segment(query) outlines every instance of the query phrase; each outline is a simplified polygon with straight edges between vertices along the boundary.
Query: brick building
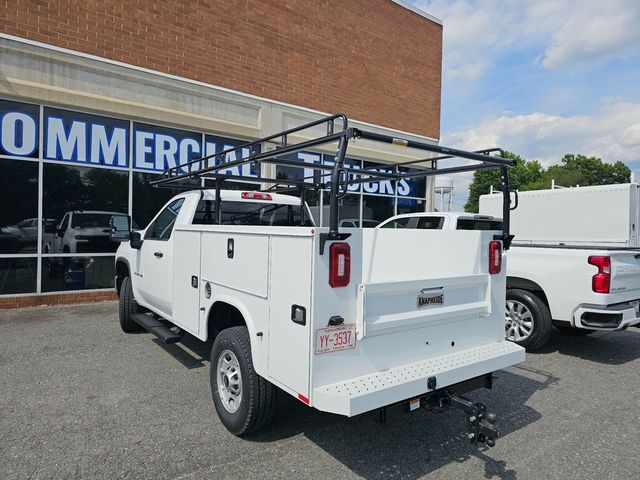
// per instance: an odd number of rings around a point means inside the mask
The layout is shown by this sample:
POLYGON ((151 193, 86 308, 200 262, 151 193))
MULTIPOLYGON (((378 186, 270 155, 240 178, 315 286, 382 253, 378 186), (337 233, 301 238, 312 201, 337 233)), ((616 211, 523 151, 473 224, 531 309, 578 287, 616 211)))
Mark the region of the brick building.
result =
MULTIPOLYGON (((0 308, 107 298, 113 295, 113 248, 104 242, 86 240, 88 229, 100 229, 110 212, 128 212, 142 229, 172 193, 149 188, 148 181, 166 167, 321 117, 322 113, 345 112, 356 126, 366 124, 368 128, 435 142, 439 140, 442 39, 441 22, 399 0, 315 0, 223 0, 168 2, 89 0, 83 2, 17 0, 0 3, 0 35, 0 119, 2 123, 0 155, 0 308)), ((407 186, 365 184, 344 198, 348 219, 366 225, 400 212, 431 209, 432 183, 423 180, 407 186)), ((350 162, 402 160, 416 155, 410 151, 389 158, 387 150, 361 143, 350 149, 350 162)), ((264 165, 262 175, 300 176, 303 170, 264 165)), ((331 154, 328 150, 299 153, 299 162, 324 162, 331 154)), ((318 224, 324 224, 322 194, 313 199, 318 224)))

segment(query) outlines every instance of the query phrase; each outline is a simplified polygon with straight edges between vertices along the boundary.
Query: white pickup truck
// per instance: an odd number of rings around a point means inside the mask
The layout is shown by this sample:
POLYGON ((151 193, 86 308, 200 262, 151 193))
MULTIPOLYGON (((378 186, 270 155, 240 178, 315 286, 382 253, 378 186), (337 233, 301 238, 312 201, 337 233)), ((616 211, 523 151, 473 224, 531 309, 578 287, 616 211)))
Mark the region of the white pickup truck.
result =
MULTIPOLYGON (((553 325, 566 334, 585 335, 600 330, 620 330, 640 323, 640 249, 602 246, 520 244, 517 237, 506 255, 507 281, 505 327, 505 337, 532 351, 541 348, 549 339, 553 325)), ((498 230, 502 228, 502 220, 486 214, 450 213, 431 212, 418 214, 409 214, 393 217, 380 224, 377 228, 457 229, 498 230)))
MULTIPOLYGON (((598 331, 616 331, 640 324, 640 248, 637 243, 637 226, 639 215, 638 185, 632 184, 520 192, 517 195, 517 207, 512 214, 516 237, 508 254, 507 289, 507 337, 532 350, 542 347, 548 339, 553 325, 565 333, 576 335, 585 335, 598 331)), ((502 203, 500 195, 482 195, 480 199, 480 214, 494 215, 500 212, 502 203)))
MULTIPOLYGON (((342 163, 349 139, 369 138, 366 132, 347 127, 345 117, 343 130, 315 140, 318 145, 331 139, 340 141, 336 163, 331 169, 330 187, 332 204, 329 228, 315 227, 307 204, 298 197, 265 191, 236 191, 220 189, 224 177, 215 175, 218 170, 251 161, 289 162, 275 157, 273 152, 253 154, 248 159, 200 167, 193 172, 191 165, 170 170, 156 182, 176 186, 180 180, 207 174, 216 178, 216 189, 190 190, 171 199, 142 232, 130 231, 130 218, 119 215, 112 217, 112 237, 123 241, 116 255, 116 284, 120 299, 120 324, 125 333, 145 328, 168 343, 179 341, 185 332, 203 341, 212 340, 210 375, 213 403, 224 426, 238 436, 263 428, 272 417, 277 387, 309 406, 328 412, 349 416, 397 405, 410 409, 456 407, 465 411, 471 440, 493 446, 497 432, 484 406, 459 396, 467 391, 491 386, 493 372, 524 360, 524 349, 503 339, 503 311, 506 276, 501 268, 503 243, 509 243, 508 232, 470 231, 403 231, 368 229, 338 229, 338 200, 348 184, 378 178, 379 172, 344 170, 342 163)), ((470 158, 501 167, 505 176, 508 160, 480 153, 460 152, 470 158)), ((373 139, 398 145, 399 138, 373 139)), ((291 151, 296 146, 284 145, 277 153, 291 151)), ((444 148, 425 143, 429 150, 444 148)))

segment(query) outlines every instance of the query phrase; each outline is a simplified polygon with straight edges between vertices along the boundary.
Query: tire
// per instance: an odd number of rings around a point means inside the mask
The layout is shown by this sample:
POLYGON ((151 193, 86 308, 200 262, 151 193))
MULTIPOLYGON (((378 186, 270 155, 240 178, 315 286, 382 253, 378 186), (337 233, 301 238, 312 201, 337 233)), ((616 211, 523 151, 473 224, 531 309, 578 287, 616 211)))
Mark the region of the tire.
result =
POLYGON ((552 330, 552 320, 549 310, 543 301, 532 292, 516 289, 509 289, 506 294, 505 335, 508 340, 513 341, 528 351, 534 351, 539 349, 549 341, 552 330))
POLYGON ((126 333, 133 333, 142 331, 143 327, 133 320, 133 315, 139 312, 140 308, 135 300, 131 284, 131 278, 128 276, 123 279, 120 290, 119 301, 119 318, 121 329, 126 333))
POLYGON ((581 328, 572 327, 563 325, 554 325, 562 334, 574 336, 584 336, 589 335, 595 332, 597 330, 592 330, 581 328))
POLYGON ((232 327, 224 330, 217 336, 212 347, 210 367, 210 378, 212 397, 217 414, 225 428, 236 436, 242 436, 260 430, 269 424, 273 417, 276 405, 276 388, 255 372, 252 360, 249 335, 247 327, 232 327))

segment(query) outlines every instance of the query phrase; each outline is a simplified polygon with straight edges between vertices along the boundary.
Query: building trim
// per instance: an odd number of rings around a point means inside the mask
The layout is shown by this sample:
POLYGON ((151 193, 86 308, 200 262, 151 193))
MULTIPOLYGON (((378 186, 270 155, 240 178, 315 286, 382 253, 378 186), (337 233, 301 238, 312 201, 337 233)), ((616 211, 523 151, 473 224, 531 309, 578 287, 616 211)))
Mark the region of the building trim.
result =
POLYGON ((416 14, 437 24, 443 26, 443 21, 436 17, 420 9, 414 5, 405 1, 401 0, 390 0, 394 3, 406 9, 411 11, 416 14))
MULTIPOLYGON (((90 54, 48 44, 3 33, 0 33, 0 39, 4 39, 68 55, 95 61, 132 70, 143 73, 155 75, 164 78, 214 90, 220 92, 236 95, 246 98, 264 102, 271 104, 299 110, 304 112, 322 116, 330 115, 329 113, 320 111, 306 107, 250 94, 183 77, 138 66, 90 54)), ((434 142, 439 143, 439 138, 436 138, 405 131, 395 129, 355 119, 351 120, 365 126, 396 133, 408 135, 434 142)), ((428 15, 412 7, 401 5, 423 16, 428 15)), ((395 0, 391 0, 400 5, 405 3, 395 0)))

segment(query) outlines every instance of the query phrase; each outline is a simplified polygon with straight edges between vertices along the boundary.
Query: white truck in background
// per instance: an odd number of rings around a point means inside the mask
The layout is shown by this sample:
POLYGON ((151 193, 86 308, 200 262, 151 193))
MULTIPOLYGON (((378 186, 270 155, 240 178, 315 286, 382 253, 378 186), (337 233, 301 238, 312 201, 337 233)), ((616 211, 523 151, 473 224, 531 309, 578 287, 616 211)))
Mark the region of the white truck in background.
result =
MULTIPOLYGON (((293 146, 284 141, 280 150, 253 154, 240 160, 210 165, 202 159, 166 171, 154 184, 178 187, 183 179, 215 178, 216 189, 189 191, 172 198, 143 231, 131 231, 131 218, 120 214, 112 217, 112 238, 122 240, 116 255, 116 285, 120 300, 120 324, 125 333, 145 328, 169 344, 179 341, 186 332, 203 341, 212 340, 210 375, 213 403, 222 422, 235 435, 243 435, 264 427, 272 417, 277 386, 308 406, 347 417, 379 409, 381 418, 390 407, 441 409, 456 407, 465 411, 471 441, 493 446, 497 435, 495 416, 486 412, 485 406, 460 396, 470 390, 491 387, 493 372, 524 360, 524 348, 504 340, 503 313, 506 283, 501 254, 510 239, 507 231, 410 231, 339 228, 339 200, 351 183, 399 178, 399 174, 344 167, 347 142, 359 138, 439 152, 443 147, 384 136, 348 127, 346 116, 338 115, 228 150, 251 149, 262 142, 283 139, 287 134, 325 123, 328 135, 293 146), (291 166, 300 165, 277 155, 337 141, 339 146, 334 166, 316 166, 331 173, 330 183, 298 184, 300 188, 330 189, 330 228, 316 227, 304 199, 271 191, 235 191, 221 189, 225 176, 216 172, 241 164, 264 161, 291 166), (343 122, 338 132, 335 121, 343 122)), ((511 161, 484 153, 445 150, 501 169, 508 203, 507 167, 511 161)), ((283 183, 261 177, 260 182, 283 183)))
MULTIPOLYGON (((516 235, 507 256, 507 296, 506 329, 508 338, 532 350, 542 347, 548 339, 553 325, 565 333, 583 335, 598 331, 616 331, 640 324, 640 246, 638 238, 640 203, 638 184, 615 185, 517 192, 517 207, 511 214, 511 231, 516 235)), ((501 215, 502 199, 500 195, 482 195, 480 199, 479 210, 482 215, 501 215)))
MULTIPOLYGON (((640 185, 634 183, 610 185, 551 189, 518 192, 518 205, 511 215, 511 230, 516 236, 516 243, 581 246, 632 247, 640 248, 640 237, 638 231, 640 227, 640 185)), ((501 217, 502 200, 500 194, 480 196, 479 213, 501 217)))

